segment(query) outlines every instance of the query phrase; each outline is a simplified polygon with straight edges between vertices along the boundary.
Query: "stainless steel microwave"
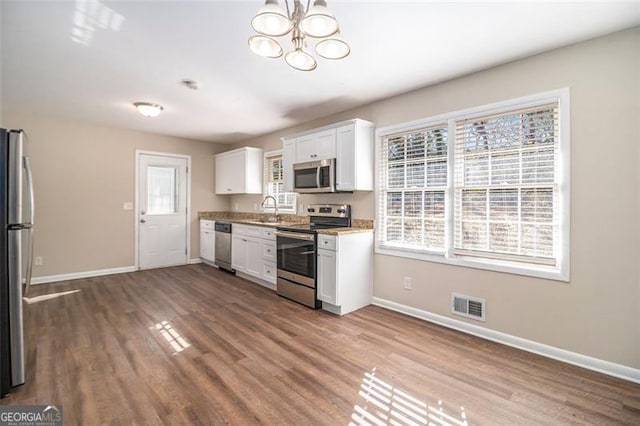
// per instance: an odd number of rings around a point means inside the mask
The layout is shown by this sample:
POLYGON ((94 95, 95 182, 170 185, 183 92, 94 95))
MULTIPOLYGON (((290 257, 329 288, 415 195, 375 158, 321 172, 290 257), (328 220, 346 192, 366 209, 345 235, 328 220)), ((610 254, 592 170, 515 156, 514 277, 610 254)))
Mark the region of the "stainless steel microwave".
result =
POLYGON ((335 158, 315 161, 293 164, 294 191, 300 193, 323 193, 336 191, 335 180, 336 173, 335 170, 335 158))

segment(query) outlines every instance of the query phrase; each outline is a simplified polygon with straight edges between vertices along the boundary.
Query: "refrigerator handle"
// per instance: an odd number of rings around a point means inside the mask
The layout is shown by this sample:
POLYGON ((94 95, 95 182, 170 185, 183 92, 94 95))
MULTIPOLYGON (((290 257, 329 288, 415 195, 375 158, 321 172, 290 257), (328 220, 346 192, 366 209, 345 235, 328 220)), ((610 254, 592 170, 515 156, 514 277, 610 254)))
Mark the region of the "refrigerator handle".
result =
POLYGON ((25 286, 23 294, 23 297, 28 297, 31 283, 33 264, 33 254, 34 246, 33 242, 34 236, 34 224, 35 210, 32 173, 30 165, 29 156, 24 156, 24 167, 26 172, 26 176, 28 192, 30 219, 31 226, 28 230, 28 249, 27 247, 28 258, 26 263, 25 286))
POLYGON ((30 215, 29 222, 32 226, 34 224, 35 212, 34 192, 33 187, 33 177, 29 159, 28 155, 23 157, 24 166, 26 173, 27 186, 28 190, 29 209, 30 215))

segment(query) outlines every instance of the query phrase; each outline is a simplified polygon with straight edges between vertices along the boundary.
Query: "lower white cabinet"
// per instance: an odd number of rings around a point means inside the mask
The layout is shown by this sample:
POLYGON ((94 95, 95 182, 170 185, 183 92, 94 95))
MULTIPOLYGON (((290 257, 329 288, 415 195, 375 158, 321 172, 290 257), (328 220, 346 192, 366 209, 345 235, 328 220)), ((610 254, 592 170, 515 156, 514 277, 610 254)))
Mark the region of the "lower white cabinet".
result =
POLYGON ((232 226, 232 266, 236 271, 258 279, 256 282, 264 285, 264 282, 275 286, 276 278, 275 235, 274 230, 270 228, 238 224, 234 223, 232 226))
POLYGON ((214 265, 215 261, 215 221, 202 219, 200 222, 200 257, 205 264, 214 265))
POLYGON ((318 234, 317 273, 318 297, 323 303, 323 309, 338 315, 343 315, 361 308, 370 304, 373 296, 373 232, 360 232, 356 233, 342 234, 337 236, 318 234))

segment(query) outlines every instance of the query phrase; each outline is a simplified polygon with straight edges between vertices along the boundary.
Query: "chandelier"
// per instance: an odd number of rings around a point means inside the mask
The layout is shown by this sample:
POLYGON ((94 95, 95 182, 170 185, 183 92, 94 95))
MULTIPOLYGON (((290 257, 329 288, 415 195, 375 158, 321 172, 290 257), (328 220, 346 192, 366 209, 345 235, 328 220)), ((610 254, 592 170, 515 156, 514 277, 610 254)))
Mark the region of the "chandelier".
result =
POLYGON ((251 24, 253 28, 258 34, 251 36, 248 41, 251 50, 258 55, 270 58, 280 58, 283 54, 283 49, 281 45, 275 38, 284 36, 291 33, 292 49, 283 56, 288 65, 298 70, 307 71, 313 70, 318 66, 315 58, 305 50, 307 46, 307 37, 317 39, 315 46, 315 52, 323 58, 335 60, 344 58, 351 52, 348 45, 340 36, 339 25, 332 13, 328 9, 325 0, 315 0, 311 8, 308 0, 306 9, 302 4, 301 0, 293 0, 293 13, 291 13, 288 0, 285 0, 286 11, 279 5, 277 0, 266 0, 264 5, 252 19, 251 24))

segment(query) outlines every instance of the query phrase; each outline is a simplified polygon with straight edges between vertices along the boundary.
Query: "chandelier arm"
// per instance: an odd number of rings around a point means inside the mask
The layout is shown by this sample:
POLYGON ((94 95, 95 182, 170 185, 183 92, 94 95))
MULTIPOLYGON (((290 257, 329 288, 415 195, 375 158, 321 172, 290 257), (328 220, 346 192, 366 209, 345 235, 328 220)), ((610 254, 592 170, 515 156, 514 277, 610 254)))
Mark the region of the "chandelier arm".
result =
POLYGON ((291 19, 291 15, 290 10, 288 3, 289 0, 284 0, 286 6, 287 14, 288 18, 291 19))

